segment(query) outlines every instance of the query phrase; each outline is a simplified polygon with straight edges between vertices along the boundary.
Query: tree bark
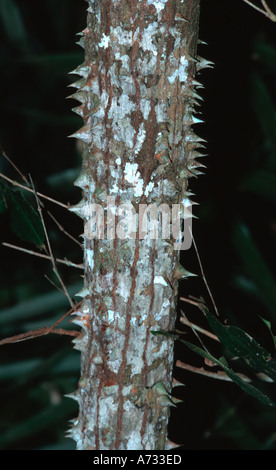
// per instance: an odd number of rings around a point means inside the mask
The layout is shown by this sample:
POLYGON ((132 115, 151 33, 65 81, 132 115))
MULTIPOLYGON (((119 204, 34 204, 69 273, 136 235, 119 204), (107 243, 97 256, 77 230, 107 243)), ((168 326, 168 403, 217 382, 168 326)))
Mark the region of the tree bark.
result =
MULTIPOLYGON (((170 332, 174 330, 176 315, 177 287, 179 279, 188 275, 179 263, 180 245, 175 244, 178 238, 174 233, 167 238, 154 236, 145 230, 135 232, 145 208, 164 208, 181 207, 181 221, 192 215, 186 208, 191 205, 187 179, 199 173, 197 158, 200 154, 201 140, 193 131, 193 125, 199 121, 193 114, 198 98, 196 88, 201 85, 194 79, 196 70, 206 66, 206 61, 197 57, 199 10, 199 0, 88 0, 87 28, 82 32, 81 42, 85 50, 85 62, 73 72, 82 78, 73 85, 78 89, 72 96, 82 104, 74 110, 83 117, 84 127, 73 135, 83 142, 83 169, 75 184, 82 189, 83 198, 79 204, 70 209, 84 218, 84 289, 78 294, 84 299, 74 321, 82 327, 81 334, 74 342, 77 349, 81 351, 81 374, 78 390, 71 396, 79 402, 79 414, 70 431, 78 449, 158 450, 166 448, 169 407, 176 404, 171 396, 174 343, 172 336, 154 335, 152 331, 170 332), (130 209, 141 217, 126 225, 124 216, 130 209), (101 209, 104 220, 95 218, 95 208, 101 209), (102 230, 95 233, 95 225, 102 230)), ((161 228, 161 216, 156 225, 161 228)))

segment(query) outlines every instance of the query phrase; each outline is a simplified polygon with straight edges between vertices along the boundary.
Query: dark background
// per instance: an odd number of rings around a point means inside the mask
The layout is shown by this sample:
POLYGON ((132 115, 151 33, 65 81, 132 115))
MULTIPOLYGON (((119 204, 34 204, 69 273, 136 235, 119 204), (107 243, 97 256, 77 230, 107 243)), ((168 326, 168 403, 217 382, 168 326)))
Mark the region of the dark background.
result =
MULTIPOLYGON (((197 133, 208 141, 204 175, 190 181, 190 186, 198 203, 193 231, 206 277, 222 319, 239 326, 275 355, 271 332, 262 319, 270 321, 273 335, 276 318, 275 244, 276 154, 276 25, 240 0, 202 0, 200 38, 209 44, 199 47, 199 54, 215 63, 214 69, 206 69, 198 78, 206 87, 199 91, 205 102, 200 109, 205 123, 198 126, 197 133)), ((30 174, 38 191, 65 203, 74 204, 80 200, 80 191, 72 186, 81 166, 81 157, 75 140, 67 137, 82 126, 82 120, 70 110, 77 102, 65 98, 75 90, 67 87, 75 78, 67 74, 83 61, 83 51, 76 43, 77 33, 86 27, 86 3, 72 0, 25 0, 0 0, 0 72, 1 76, 0 103, 1 114, 0 139, 3 150, 25 176, 30 174)), ((49 336, 4 346, 0 350, 0 449, 74 449, 74 441, 64 438, 70 419, 77 416, 77 404, 63 395, 76 390, 79 377, 79 352, 72 350, 70 337, 49 336)), ((172 413, 170 424, 170 438, 189 450, 276 450, 276 411, 251 398, 234 384, 176 370, 174 374, 186 384, 175 393, 184 400, 172 413)), ((51 325, 69 309, 68 301, 43 275, 56 282, 50 262, 34 256, 1 246, 0 293, 0 338, 51 325)), ((82 229, 82 221, 57 205, 47 202, 45 206, 45 220, 55 257, 82 263, 81 248, 61 231, 46 212, 50 211, 65 229, 78 239, 82 229)), ((1 179, 1 240, 39 252, 32 243, 21 239, 18 227, 14 226, 15 206, 3 204, 15 190, 1 179)), ((199 276, 180 282, 180 295, 204 298, 211 311, 213 306, 202 277, 194 248, 182 254, 183 266, 199 276)), ((78 291, 81 281, 80 270, 59 265, 59 271, 72 295, 78 291)), ((202 360, 177 344, 175 357, 197 366, 202 365, 202 360)), ((206 326, 199 310, 183 302, 180 306, 192 322, 206 326)), ((21 183, 19 175, 7 160, 1 155, 0 172, 21 183)), ((275 396, 275 385, 268 384, 266 389, 270 396, 275 396)), ((67 318, 62 324, 65 329, 73 327, 67 318)), ((26 203, 35 204, 33 198, 26 196, 26 203)), ((276 1, 268 3, 276 13, 276 1)))

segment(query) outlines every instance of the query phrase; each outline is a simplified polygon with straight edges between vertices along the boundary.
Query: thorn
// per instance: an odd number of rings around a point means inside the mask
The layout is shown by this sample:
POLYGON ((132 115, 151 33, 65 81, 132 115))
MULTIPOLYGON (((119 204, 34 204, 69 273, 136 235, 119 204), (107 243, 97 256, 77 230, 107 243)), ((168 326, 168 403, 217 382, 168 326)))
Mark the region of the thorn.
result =
POLYGON ((84 298, 89 295, 89 289, 87 287, 83 287, 79 292, 74 295, 78 297, 84 298))
POLYGON ((87 328, 84 322, 82 321, 84 320, 80 320, 77 318, 75 318, 71 320, 71 322, 79 326, 85 330, 87 331, 87 328))
POLYGON ((208 45, 208 43, 202 40, 198 39, 198 44, 204 45, 208 45))
POLYGON ((165 395, 161 395, 157 397, 157 400, 158 404, 164 407, 168 407, 172 406, 173 407, 177 407, 175 403, 168 397, 170 396, 165 395))
POLYGON ((199 82, 197 80, 193 79, 191 83, 192 83, 192 85, 198 88, 205 88, 204 85, 203 85, 199 82))
POLYGON ((88 175, 86 170, 82 170, 77 178, 74 182, 74 186, 81 187, 79 188, 83 189, 89 186, 89 180, 88 175))
POLYGON ((86 93, 85 95, 84 91, 78 91, 74 93, 73 94, 66 97, 66 99, 73 99, 78 101, 82 103, 83 104, 85 103, 86 99, 86 93))
POLYGON ((197 274, 192 273, 187 270, 179 263, 176 267, 176 268, 174 272, 174 278, 178 280, 183 279, 188 277, 197 276, 197 274))
POLYGON ((214 68, 214 64, 213 62, 198 56, 198 63, 197 61, 196 67, 197 71, 202 70, 200 69, 210 68, 214 68))
POLYGON ((194 116, 192 116, 192 120, 194 124, 204 123, 204 120, 202 120, 194 116))
POLYGON ((67 394, 64 395, 65 397, 73 399, 75 401, 79 402, 79 399, 78 390, 75 390, 77 391, 67 394))
POLYGON ((173 377, 172 384, 172 388, 174 388, 180 386, 186 386, 186 385, 182 383, 174 378, 173 377))
POLYGON ((80 89, 84 87, 86 83, 86 80, 83 78, 81 78, 81 79, 75 82, 71 83, 68 85, 66 86, 78 89, 80 89))
POLYGON ((175 443, 172 441, 168 439, 167 438, 165 446, 165 450, 169 450, 174 449, 180 447, 180 445, 175 443))
POLYGON ((74 338, 72 341, 74 344, 74 349, 79 351, 82 352, 87 348, 88 336, 87 331, 83 330, 78 337, 74 338))
POLYGON ((188 169, 191 171, 195 172, 195 169, 198 168, 206 168, 206 166, 198 162, 194 159, 192 161, 188 162, 188 169))
POLYGON ((84 105, 82 105, 72 108, 72 111, 77 114, 81 116, 82 118, 84 117, 83 106, 84 105))
POLYGON ((82 64, 72 71, 68 72, 70 74, 78 75, 83 77, 83 78, 87 79, 88 76, 90 72, 90 67, 86 66, 87 65, 82 64))
POLYGON ((167 389, 166 388, 162 382, 161 381, 156 383, 152 386, 152 390, 156 392, 158 396, 159 395, 167 395, 168 393, 167 389))
POLYGON ((189 155, 189 159, 195 159, 203 157, 207 157, 208 155, 209 154, 204 154, 199 152, 195 150, 189 155))
POLYGON ((74 213, 80 217, 80 218, 84 219, 87 217, 85 213, 86 203, 84 199, 82 199, 79 203, 75 205, 68 208, 68 210, 74 213))
POLYGON ((204 100, 199 94, 194 91, 193 90, 191 94, 192 98, 194 98, 196 100, 204 101, 204 100))
POLYGON ((71 137, 76 138, 86 143, 86 144, 90 144, 92 140, 92 138, 90 130, 87 125, 84 125, 80 130, 73 134, 67 137, 71 137))
POLYGON ((85 47, 84 42, 84 38, 82 37, 78 40, 80 41, 76 41, 77 46, 78 45, 84 49, 85 47))
POLYGON ((192 61, 193 62, 197 62, 198 60, 198 59, 188 54, 187 56, 188 60, 192 61))

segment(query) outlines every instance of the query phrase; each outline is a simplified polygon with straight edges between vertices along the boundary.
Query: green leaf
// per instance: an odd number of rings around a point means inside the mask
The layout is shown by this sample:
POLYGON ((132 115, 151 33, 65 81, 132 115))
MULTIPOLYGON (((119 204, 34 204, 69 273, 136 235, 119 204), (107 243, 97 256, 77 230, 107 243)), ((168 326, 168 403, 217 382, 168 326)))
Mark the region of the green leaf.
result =
POLYGON ((75 69, 83 60, 83 53, 67 52, 69 53, 63 52, 65 53, 39 54, 41 55, 30 55, 23 58, 22 61, 27 64, 51 69, 51 73, 64 73, 75 69))
POLYGON ((63 400, 60 404, 56 405, 49 405, 39 412, 30 417, 30 418, 19 423, 10 428, 7 432, 0 437, 0 448, 4 448, 8 445, 14 442, 19 441, 22 437, 26 438, 26 436, 33 436, 37 433, 41 432, 48 427, 54 427, 60 421, 68 419, 71 414, 76 411, 76 406, 72 400, 63 400))
POLYGON ((237 221, 234 227, 232 238, 236 251, 240 257, 244 268, 249 278, 253 281, 257 288, 259 297, 267 307, 273 318, 276 318, 276 282, 270 270, 258 249, 257 245, 254 242, 246 225, 239 221, 237 221))
POLYGON ((253 49, 254 54, 258 54, 259 57, 258 57, 260 61, 266 64, 269 68, 275 70, 276 72, 276 50, 274 46, 263 41, 259 38, 258 37, 254 44, 253 49))
MULTIPOLYGON (((26 320, 47 314, 50 312, 56 312, 60 309, 64 314, 64 310, 68 305, 68 299, 59 290, 55 290, 37 296, 31 299, 25 300, 11 307, 0 310, 0 319, 1 333, 6 325, 12 326, 15 324, 26 324, 26 320)), ((83 287, 83 283, 77 283, 68 287, 68 294, 73 297, 83 287)))
POLYGON ((43 246, 45 235, 42 222, 39 215, 22 191, 8 185, 2 180, 0 180, 0 207, 9 209, 11 221, 11 227, 15 234, 24 241, 32 243, 39 246, 43 246))
POLYGON ((27 33, 22 18, 20 11, 18 7, 13 0, 0 0, 0 15, 3 28, 8 39, 16 48, 21 50, 29 48, 27 33))
POLYGON ((245 177, 241 183, 242 190, 250 191, 250 192, 261 196, 271 201, 276 201, 276 175, 270 171, 264 170, 256 170, 245 177))
POLYGON ((275 130, 276 124, 276 110, 273 104, 274 101, 271 96, 264 82, 257 74, 253 74, 251 81, 252 81, 252 101, 256 116, 259 121, 265 135, 270 151, 267 163, 269 168, 276 168, 276 134, 275 130))
POLYGON ((275 350, 276 348, 276 337, 273 333, 272 331, 272 327, 271 322, 267 320, 262 317, 260 317, 261 319, 265 324, 269 330, 274 344, 275 350))
POLYGON ((56 128, 59 126, 71 126, 73 127, 81 123, 81 119, 76 116, 68 114, 69 115, 62 115, 54 113, 48 113, 44 111, 38 109, 24 108, 17 108, 17 112, 29 118, 34 120, 37 124, 41 124, 56 128))
POLYGON ((257 372, 262 372, 266 374, 276 382, 276 363, 275 359, 272 359, 270 353, 264 348, 257 343, 254 339, 241 329, 235 326, 222 325, 221 322, 206 309, 205 310, 206 316, 212 330, 217 336, 221 342, 229 351, 233 356, 237 356, 242 359, 257 372))
POLYGON ((0 381, 6 380, 9 379, 15 379, 23 375, 27 375, 31 371, 36 368, 42 363, 41 359, 27 359, 29 360, 25 360, 6 364, 1 364, 0 367, 0 381))
POLYGON ((12 190, 9 193, 9 205, 11 212, 11 225, 12 229, 17 236, 23 240, 34 244, 39 246, 43 245, 45 236, 43 226, 40 217, 38 213, 34 208, 28 201, 24 195, 22 191, 12 190))
POLYGON ((1 178, 0 180, 0 212, 1 214, 5 212, 7 208, 6 194, 7 194, 9 190, 7 185, 1 178))
POLYGON ((259 389, 244 380, 236 373, 230 368, 225 364, 227 364, 225 360, 219 360, 207 352, 193 344, 182 339, 179 340, 184 344, 191 350, 201 356, 210 360, 217 365, 222 368, 232 381, 237 385, 244 391, 250 395, 257 399, 265 405, 272 407, 276 407, 276 403, 272 400, 265 394, 259 389))
POLYGON ((175 333, 164 331, 151 331, 151 335, 152 334, 155 336, 160 335, 168 337, 178 337, 178 335, 174 334, 175 333))

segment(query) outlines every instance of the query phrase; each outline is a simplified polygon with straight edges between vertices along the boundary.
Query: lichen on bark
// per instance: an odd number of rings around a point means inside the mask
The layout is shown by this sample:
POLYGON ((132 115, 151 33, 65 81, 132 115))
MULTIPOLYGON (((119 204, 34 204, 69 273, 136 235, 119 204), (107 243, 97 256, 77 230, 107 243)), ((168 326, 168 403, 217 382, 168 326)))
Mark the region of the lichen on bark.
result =
POLYGON ((200 155, 201 139, 194 133, 193 126, 199 120, 193 116, 198 102, 197 87, 201 85, 195 80, 196 69, 205 66, 203 59, 197 58, 199 0, 88 0, 87 26, 82 33, 81 42, 85 51, 85 61, 73 72, 82 78, 73 85, 78 89, 72 96, 81 103, 75 110, 84 119, 84 126, 73 136, 83 141, 83 164, 81 173, 75 184, 81 188, 83 197, 79 204, 70 209, 84 219, 84 287, 79 294, 84 300, 73 321, 82 327, 81 335, 75 341, 75 347, 81 351, 81 376, 78 389, 71 396, 79 402, 79 414, 70 431, 78 449, 142 449, 151 450, 164 449, 166 445, 169 406, 174 404, 171 396, 174 342, 172 337, 152 334, 152 330, 173 331, 176 317, 177 286, 179 278, 186 274, 179 264, 179 249, 175 248, 173 235, 168 240, 161 237, 153 239, 147 232, 143 238, 137 233, 130 237, 124 237, 124 224, 117 208, 131 204, 137 214, 140 207, 179 204, 183 206, 182 218, 187 217, 186 207, 191 204, 188 183, 189 177, 200 173, 200 165, 196 159, 200 155), (92 203, 104 208, 105 217, 116 222, 115 227, 104 228, 102 237, 89 236, 92 203), (107 207, 111 199, 113 207, 107 207))

